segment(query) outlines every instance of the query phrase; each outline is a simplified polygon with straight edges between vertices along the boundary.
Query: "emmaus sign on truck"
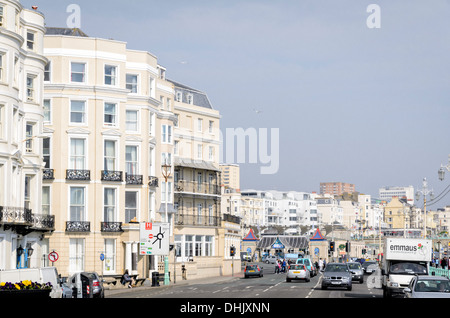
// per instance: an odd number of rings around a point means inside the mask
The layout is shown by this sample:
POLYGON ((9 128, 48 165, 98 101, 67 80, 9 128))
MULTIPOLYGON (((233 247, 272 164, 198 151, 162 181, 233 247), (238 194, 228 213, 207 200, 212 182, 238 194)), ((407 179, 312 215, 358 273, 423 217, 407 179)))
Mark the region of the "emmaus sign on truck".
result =
POLYGON ((384 254, 382 266, 383 284, 383 293, 384 297, 389 297, 395 294, 403 294, 403 289, 407 287, 411 279, 415 275, 428 275, 429 271, 429 264, 432 258, 432 241, 424 239, 386 238, 384 244, 384 254))

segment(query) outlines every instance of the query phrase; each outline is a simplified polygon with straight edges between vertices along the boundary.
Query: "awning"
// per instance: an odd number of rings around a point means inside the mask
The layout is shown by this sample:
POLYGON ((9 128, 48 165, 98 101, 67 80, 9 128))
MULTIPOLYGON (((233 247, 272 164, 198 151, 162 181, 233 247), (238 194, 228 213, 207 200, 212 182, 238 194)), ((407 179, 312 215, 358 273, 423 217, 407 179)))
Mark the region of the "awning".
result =
POLYGON ((269 235, 271 236, 263 236, 257 246, 258 248, 263 249, 271 249, 274 244, 278 241, 283 244, 286 249, 307 249, 309 245, 309 241, 306 237, 302 236, 275 236, 269 235))
POLYGON ((174 161, 174 165, 177 166, 187 167, 191 168, 208 170, 219 171, 221 170, 213 164, 213 163, 201 160, 193 160, 185 158, 180 158, 176 157, 174 161))
MULTIPOLYGON (((170 203, 167 203, 167 212, 170 213, 177 213, 177 209, 175 209, 174 205, 170 203)), ((165 203, 161 203, 160 207, 158 211, 158 213, 166 213, 166 205, 165 203)))

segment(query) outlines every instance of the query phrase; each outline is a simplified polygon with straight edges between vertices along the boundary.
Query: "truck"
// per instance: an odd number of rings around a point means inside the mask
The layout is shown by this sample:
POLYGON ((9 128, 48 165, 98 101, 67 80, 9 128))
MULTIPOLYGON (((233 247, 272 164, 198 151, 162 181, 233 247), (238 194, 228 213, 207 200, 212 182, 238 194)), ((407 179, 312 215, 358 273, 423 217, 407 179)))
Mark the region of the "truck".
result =
POLYGON ((43 284, 50 283, 52 284, 52 290, 50 293, 50 298, 62 298, 63 291, 62 290, 62 284, 56 268, 54 267, 42 267, 40 268, 32 268, 16 269, 6 270, 0 271, 0 282, 8 282, 15 283, 27 280, 43 284))
POLYGON ((389 298, 395 295, 403 294, 403 289, 408 287, 411 279, 416 275, 429 275, 429 267, 432 257, 432 240, 416 238, 386 238, 384 242, 384 252, 381 267, 382 280, 383 298, 389 298))

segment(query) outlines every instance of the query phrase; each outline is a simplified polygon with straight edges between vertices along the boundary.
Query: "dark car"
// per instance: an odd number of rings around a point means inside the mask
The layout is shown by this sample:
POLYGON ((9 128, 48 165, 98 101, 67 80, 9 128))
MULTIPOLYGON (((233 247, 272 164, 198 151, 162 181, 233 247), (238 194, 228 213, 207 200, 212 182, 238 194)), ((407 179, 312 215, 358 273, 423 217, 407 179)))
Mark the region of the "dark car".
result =
POLYGON ((362 264, 362 268, 366 274, 372 273, 373 271, 373 266, 369 269, 367 268, 371 265, 377 265, 377 262, 375 261, 366 261, 362 264))
POLYGON ((104 298, 104 288, 99 276, 96 272, 80 272, 72 275, 68 280, 68 284, 71 289, 76 291, 76 294, 74 291, 74 298, 83 298, 85 297, 84 293, 88 294, 92 294, 93 298, 104 298), (92 281, 92 291, 87 287, 90 287, 86 285, 90 281, 92 281))
POLYGON ((352 274, 347 264, 345 263, 328 263, 323 273, 321 288, 326 289, 329 287, 346 287, 348 291, 352 290, 352 274))
POLYGON ((249 264, 251 265, 246 265, 244 271, 244 276, 245 278, 254 277, 263 277, 263 268, 256 264, 249 264))

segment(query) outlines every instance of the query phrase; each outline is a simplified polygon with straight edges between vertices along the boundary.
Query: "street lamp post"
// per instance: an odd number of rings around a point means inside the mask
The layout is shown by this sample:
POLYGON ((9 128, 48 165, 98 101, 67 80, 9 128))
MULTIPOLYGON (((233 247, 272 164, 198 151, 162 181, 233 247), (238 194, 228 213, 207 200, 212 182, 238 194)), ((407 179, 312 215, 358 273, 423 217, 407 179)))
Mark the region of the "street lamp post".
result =
MULTIPOLYGON (((165 199, 164 197, 165 203, 165 222, 168 223, 168 183, 167 181, 171 174, 171 168, 172 168, 170 164, 167 164, 167 158, 166 161, 161 166, 161 168, 162 174, 165 180, 165 194, 164 192, 165 199)), ((168 265, 169 261, 168 255, 167 254, 164 258, 164 285, 169 285, 168 265)), ((170 230, 170 226, 169 224, 169 228, 170 230)), ((175 268, 175 264, 174 262, 174 266, 175 268)))
POLYGON ((443 181, 445 176, 445 170, 450 171, 450 154, 448 157, 448 164, 445 166, 441 164, 441 166, 439 170, 438 171, 438 176, 439 180, 443 181))
POLYGON ((427 236, 426 229, 426 222, 427 224, 426 215, 426 196, 430 194, 430 198, 433 199, 433 190, 429 190, 428 187, 428 183, 426 179, 426 178, 423 179, 422 190, 418 190, 416 193, 416 200, 419 200, 421 194, 423 195, 424 201, 424 236, 425 240, 427 236))

